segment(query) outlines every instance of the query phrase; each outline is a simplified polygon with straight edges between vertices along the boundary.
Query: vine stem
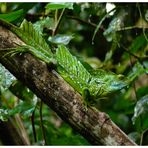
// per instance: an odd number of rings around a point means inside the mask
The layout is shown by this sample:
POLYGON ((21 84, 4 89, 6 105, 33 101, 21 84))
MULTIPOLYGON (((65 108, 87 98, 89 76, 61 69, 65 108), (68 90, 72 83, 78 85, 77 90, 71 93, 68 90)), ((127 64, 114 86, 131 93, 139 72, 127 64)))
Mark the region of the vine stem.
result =
POLYGON ((34 141, 37 142, 37 138, 36 133, 34 120, 35 112, 36 106, 32 114, 31 119, 32 129, 33 131, 34 141))
POLYGON ((52 36, 54 36, 55 35, 58 29, 63 16, 65 11, 65 8, 64 8, 61 13, 58 19, 57 18, 58 13, 57 15, 58 12, 56 10, 55 15, 55 24, 56 22, 55 26, 54 31, 53 29, 52 36))
POLYGON ((115 10, 115 8, 111 10, 110 10, 101 20, 97 26, 94 32, 92 39, 92 45, 94 41, 94 39, 98 31, 101 26, 101 25, 103 22, 108 16, 111 12, 115 10))
POLYGON ((47 144, 46 138, 45 131, 43 124, 43 120, 42 111, 43 103, 41 99, 40 107, 40 111, 39 109, 40 115, 41 128, 43 136, 44 141, 44 145, 48 145, 47 144))

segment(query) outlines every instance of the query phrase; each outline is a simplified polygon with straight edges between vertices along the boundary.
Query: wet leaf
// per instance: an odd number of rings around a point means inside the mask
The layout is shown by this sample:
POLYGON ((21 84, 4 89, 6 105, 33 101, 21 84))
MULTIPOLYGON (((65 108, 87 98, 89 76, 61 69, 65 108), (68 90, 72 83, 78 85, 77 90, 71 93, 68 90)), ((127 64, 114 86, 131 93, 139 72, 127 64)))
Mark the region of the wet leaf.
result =
POLYGON ((134 111, 134 117, 133 115, 132 120, 133 124, 135 124, 135 122, 137 119, 138 118, 142 115, 147 113, 148 115, 148 95, 146 95, 140 99, 136 104, 134 111))
POLYGON ((48 40, 49 41, 55 44, 62 44, 66 45, 70 43, 69 42, 73 39, 73 35, 67 35, 57 34, 57 35, 53 37, 49 37, 48 40))
POLYGON ((9 88, 10 86, 16 79, 2 64, 0 64, 0 91, 3 91, 9 88))

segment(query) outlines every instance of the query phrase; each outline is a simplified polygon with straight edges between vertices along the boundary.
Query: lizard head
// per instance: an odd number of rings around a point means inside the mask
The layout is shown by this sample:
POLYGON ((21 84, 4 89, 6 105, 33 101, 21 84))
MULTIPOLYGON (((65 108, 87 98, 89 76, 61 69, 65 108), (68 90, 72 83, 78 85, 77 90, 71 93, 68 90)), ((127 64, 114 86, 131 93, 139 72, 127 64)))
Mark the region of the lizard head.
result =
POLYGON ((95 86, 95 88, 99 88, 100 89, 96 90, 95 91, 97 97, 101 97, 108 96, 108 95, 120 90, 124 88, 128 85, 124 79, 125 79, 123 75, 118 75, 114 73, 109 71, 105 71, 101 69, 97 69, 90 73, 92 74, 94 78, 93 83, 95 86))

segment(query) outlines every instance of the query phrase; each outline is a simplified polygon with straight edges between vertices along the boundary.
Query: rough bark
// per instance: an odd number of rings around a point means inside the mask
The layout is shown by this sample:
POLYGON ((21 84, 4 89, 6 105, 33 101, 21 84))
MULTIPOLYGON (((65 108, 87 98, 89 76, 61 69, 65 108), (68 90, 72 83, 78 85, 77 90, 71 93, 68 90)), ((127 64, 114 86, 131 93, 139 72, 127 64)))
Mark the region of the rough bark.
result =
MULTIPOLYGON (((70 86, 53 70, 49 69, 46 64, 27 53, 21 55, 9 56, 11 55, 4 56, 7 52, 0 50, 0 61, 5 67, 34 92, 37 96, 41 98, 45 104, 46 104, 51 108, 66 122, 73 128, 89 141, 93 145, 137 145, 129 139, 126 134, 123 133, 112 121, 106 113, 99 111, 89 106, 87 110, 84 104, 82 97, 70 86)), ((13 47, 15 46, 14 42, 17 42, 17 44, 23 44, 15 35, 6 29, 1 27, 0 30, 0 49, 4 49, 9 47, 13 47)))

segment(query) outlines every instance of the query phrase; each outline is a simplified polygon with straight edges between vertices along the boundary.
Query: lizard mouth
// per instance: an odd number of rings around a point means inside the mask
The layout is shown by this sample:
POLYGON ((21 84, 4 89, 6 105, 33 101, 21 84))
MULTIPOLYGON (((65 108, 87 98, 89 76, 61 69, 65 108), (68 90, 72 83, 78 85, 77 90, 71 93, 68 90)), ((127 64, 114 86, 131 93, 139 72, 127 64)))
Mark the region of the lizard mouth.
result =
POLYGON ((116 82, 112 83, 110 87, 112 88, 110 89, 116 90, 114 91, 119 90, 120 90, 128 86, 127 85, 127 84, 122 82, 114 83, 116 82))

